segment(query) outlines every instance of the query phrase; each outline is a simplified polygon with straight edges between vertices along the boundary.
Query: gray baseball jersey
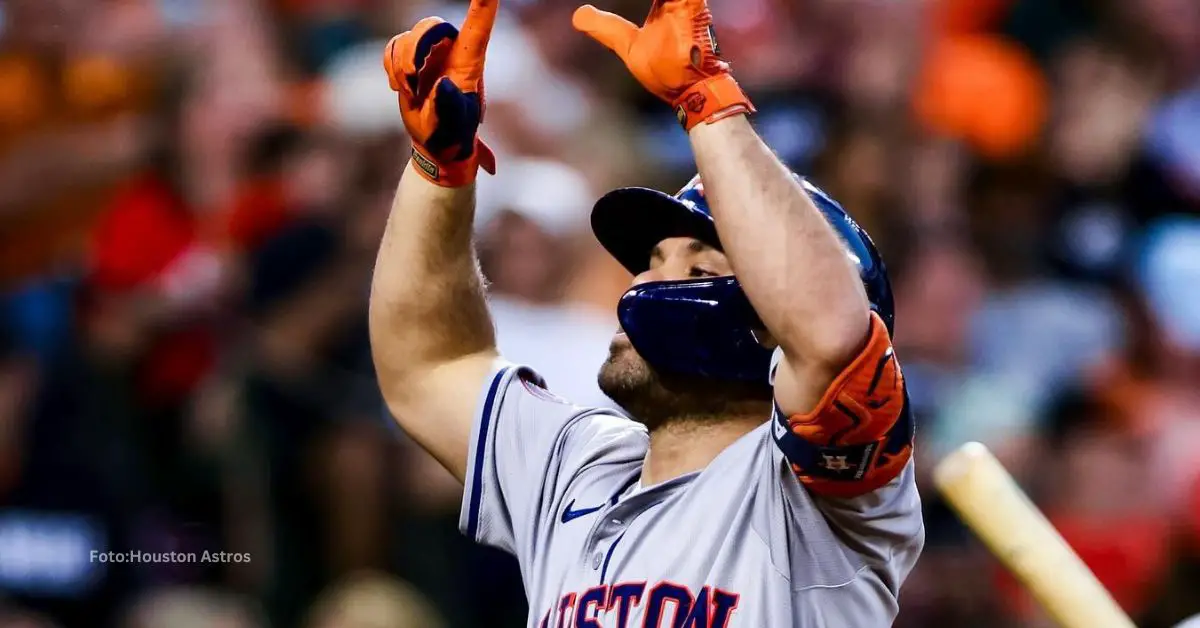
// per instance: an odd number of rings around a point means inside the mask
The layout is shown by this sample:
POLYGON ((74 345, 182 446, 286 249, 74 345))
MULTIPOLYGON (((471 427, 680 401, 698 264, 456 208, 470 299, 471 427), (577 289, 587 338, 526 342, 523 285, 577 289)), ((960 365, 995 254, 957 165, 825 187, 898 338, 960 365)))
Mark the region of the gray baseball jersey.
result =
POLYGON ((530 607, 529 628, 763 628, 781 626, 836 628, 890 626, 896 614, 898 590, 919 555, 925 537, 911 460, 888 485, 859 498, 835 499, 816 496, 799 481, 772 434, 776 421, 766 421, 723 451, 705 469, 654 486, 640 487, 639 476, 648 445, 647 428, 610 410, 580 408, 546 391, 535 372, 500 360, 486 385, 472 435, 460 527, 474 541, 503 549, 517 556, 530 607))

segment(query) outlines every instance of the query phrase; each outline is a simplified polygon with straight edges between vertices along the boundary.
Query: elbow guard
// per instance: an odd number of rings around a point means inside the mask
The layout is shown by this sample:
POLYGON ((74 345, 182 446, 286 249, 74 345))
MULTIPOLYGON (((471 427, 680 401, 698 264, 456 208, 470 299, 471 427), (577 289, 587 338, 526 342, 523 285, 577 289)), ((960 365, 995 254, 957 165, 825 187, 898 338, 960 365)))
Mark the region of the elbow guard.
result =
POLYGON ((863 351, 831 384, 815 409, 805 414, 785 416, 776 405, 773 429, 774 439, 800 481, 815 494, 832 497, 855 497, 883 487, 900 474, 911 457, 915 430, 903 378, 884 323, 877 315, 873 315, 870 339, 863 351))

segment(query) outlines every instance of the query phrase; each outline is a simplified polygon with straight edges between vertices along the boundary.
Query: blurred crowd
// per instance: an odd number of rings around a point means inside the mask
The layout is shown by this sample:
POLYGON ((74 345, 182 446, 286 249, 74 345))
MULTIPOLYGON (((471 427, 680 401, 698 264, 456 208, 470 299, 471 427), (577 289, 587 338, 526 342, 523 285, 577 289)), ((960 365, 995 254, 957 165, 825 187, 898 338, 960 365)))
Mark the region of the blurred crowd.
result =
MULTIPOLYGON (((394 427, 377 397, 364 314, 374 255, 408 148, 380 62, 384 42, 426 14, 459 21, 466 7, 452 0, 8 0, 0 3, 0 628, 520 627, 525 603, 515 563, 458 535, 459 486, 394 427), (250 561, 113 563, 94 560, 91 550, 239 553, 250 561)), ((1046 626, 1038 608, 956 521, 927 482, 931 463, 967 439, 989 443, 1140 627, 1167 627, 1200 610, 1200 4, 1193 0, 710 0, 723 50, 758 107, 756 126, 782 159, 832 193, 876 237, 897 293, 897 342, 916 412, 929 544, 904 590, 899 626, 1046 626)), ((505 0, 488 56, 485 137, 499 154, 499 176, 481 177, 475 227, 502 351, 542 372, 555 391, 581 404, 610 404, 594 383, 614 325, 614 304, 630 279, 587 232, 590 203, 607 188, 638 184, 673 191, 693 174, 687 140, 669 109, 643 92, 612 56, 568 26, 576 4, 565 0, 505 0)), ((649 0, 592 0, 636 20, 649 0)))

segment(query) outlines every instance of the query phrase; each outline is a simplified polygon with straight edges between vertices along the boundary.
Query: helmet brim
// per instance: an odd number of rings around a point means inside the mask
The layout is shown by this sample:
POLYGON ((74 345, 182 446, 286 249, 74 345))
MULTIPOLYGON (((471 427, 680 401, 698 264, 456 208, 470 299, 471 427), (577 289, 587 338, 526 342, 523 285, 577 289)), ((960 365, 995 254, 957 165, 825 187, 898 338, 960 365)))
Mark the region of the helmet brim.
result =
POLYGON ((636 275, 648 269, 651 251, 662 240, 673 237, 692 237, 720 250, 720 245, 712 217, 705 211, 691 203, 650 188, 631 187, 617 189, 602 196, 594 205, 591 215, 591 224, 594 235, 606 250, 631 273, 636 275))

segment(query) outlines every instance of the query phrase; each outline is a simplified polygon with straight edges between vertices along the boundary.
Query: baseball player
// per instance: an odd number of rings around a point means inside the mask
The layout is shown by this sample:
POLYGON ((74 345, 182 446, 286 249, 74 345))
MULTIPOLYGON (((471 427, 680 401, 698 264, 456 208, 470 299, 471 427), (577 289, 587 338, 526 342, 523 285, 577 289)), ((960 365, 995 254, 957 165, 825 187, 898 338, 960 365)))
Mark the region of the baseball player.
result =
POLYGON ((892 302, 885 270, 869 238, 832 199, 782 166, 747 121, 753 107, 722 61, 705 0, 654 0, 643 27, 585 5, 574 14, 573 25, 615 52, 642 85, 673 107, 690 138, 700 175, 675 196, 636 187, 617 190, 598 200, 592 216, 593 231, 606 249, 636 277, 618 307, 619 328, 599 374, 600 386, 631 415, 575 406, 551 393, 540 374, 499 356, 471 243, 473 183, 479 169, 495 172, 495 157, 476 132, 484 112, 483 63, 499 0, 473 0, 461 29, 430 17, 388 43, 384 63, 413 143, 412 159, 401 182, 376 265, 370 311, 372 342, 382 393, 400 425, 466 485, 459 527, 471 538, 517 556, 530 607, 528 627, 546 628, 888 627, 897 613, 899 590, 923 546, 923 529, 911 458, 914 429, 902 375, 891 346, 892 302))

